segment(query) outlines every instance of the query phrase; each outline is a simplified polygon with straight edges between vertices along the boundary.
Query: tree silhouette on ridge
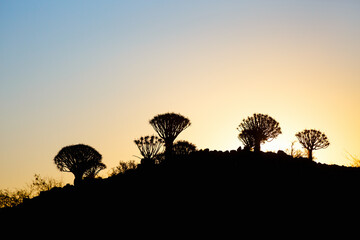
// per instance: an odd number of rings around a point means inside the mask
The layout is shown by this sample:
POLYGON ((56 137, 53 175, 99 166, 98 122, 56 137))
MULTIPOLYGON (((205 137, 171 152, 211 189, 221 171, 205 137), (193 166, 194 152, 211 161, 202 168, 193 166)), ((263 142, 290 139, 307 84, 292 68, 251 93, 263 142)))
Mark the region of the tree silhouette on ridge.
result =
POLYGON ((160 114, 156 116, 151 120, 149 122, 160 137, 164 140, 165 144, 165 159, 167 160, 171 159, 173 150, 173 143, 177 136, 184 130, 191 125, 190 120, 187 118, 179 114, 171 113, 167 113, 163 114, 160 114))
POLYGON ((183 140, 180 140, 176 142, 175 143, 173 146, 173 150, 176 156, 177 155, 187 155, 191 153, 196 151, 196 145, 193 144, 187 141, 183 140))
POLYGON ((301 132, 299 132, 295 135, 298 139, 300 143, 308 152, 308 156, 309 160, 313 160, 313 150, 325 149, 326 148, 330 145, 330 143, 326 135, 320 131, 319 130, 311 129, 310 130, 306 129, 301 132))
POLYGON ((63 172, 69 172, 73 173, 75 177, 74 181, 74 185, 78 185, 82 180, 84 176, 93 177, 100 171, 106 168, 105 164, 101 162, 102 157, 100 153, 99 153, 93 148, 87 145, 82 144, 73 145, 67 146, 61 149, 54 159, 54 162, 59 170, 63 172))
POLYGON ((254 152, 260 152, 260 148, 262 143, 266 141, 270 141, 277 137, 278 135, 282 133, 279 124, 276 120, 269 116, 264 114, 255 113, 251 116, 243 120, 237 128, 239 132, 238 138, 245 144, 245 147, 250 147, 250 148, 254 147, 254 152))
POLYGON ((164 145, 164 140, 156 136, 146 136, 144 137, 140 137, 139 139, 135 139, 134 142, 137 146, 140 152, 143 157, 141 160, 142 165, 143 164, 147 164, 152 165, 150 164, 155 164, 155 159, 160 150, 164 145))

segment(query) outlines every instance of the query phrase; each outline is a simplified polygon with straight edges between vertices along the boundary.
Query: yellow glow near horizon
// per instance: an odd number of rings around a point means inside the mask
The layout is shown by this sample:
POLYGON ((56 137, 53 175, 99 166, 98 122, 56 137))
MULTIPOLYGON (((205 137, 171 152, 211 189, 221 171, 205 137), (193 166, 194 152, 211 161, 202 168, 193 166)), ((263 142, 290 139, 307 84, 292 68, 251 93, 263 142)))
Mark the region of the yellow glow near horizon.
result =
POLYGON ((345 152, 360 156, 360 107, 360 1, 313 1, 257 0, 259 1, 180 2, 154 3, 145 0, 142 4, 123 1, 84 4, 80 2, 35 3, 31 0, 25 3, 11 2, 2 4, 0 17, 2 37, 0 41, 0 101, 2 117, 0 127, 0 188, 19 187, 30 181, 34 173, 61 178, 66 182, 73 182, 72 174, 59 172, 53 164, 53 158, 63 146, 82 143, 92 146, 102 154, 104 163, 109 167, 102 174, 122 161, 139 160, 132 156, 140 154, 132 140, 145 135, 156 134, 148 122, 155 115, 167 112, 176 112, 188 117, 193 124, 177 138, 188 140, 202 149, 232 150, 239 148, 237 125, 245 118, 255 113, 268 114, 279 122, 283 133, 271 142, 261 145, 264 152, 289 149, 297 131, 313 128, 323 131, 330 139, 330 146, 326 149, 313 152, 318 161, 329 164, 349 165, 345 152))

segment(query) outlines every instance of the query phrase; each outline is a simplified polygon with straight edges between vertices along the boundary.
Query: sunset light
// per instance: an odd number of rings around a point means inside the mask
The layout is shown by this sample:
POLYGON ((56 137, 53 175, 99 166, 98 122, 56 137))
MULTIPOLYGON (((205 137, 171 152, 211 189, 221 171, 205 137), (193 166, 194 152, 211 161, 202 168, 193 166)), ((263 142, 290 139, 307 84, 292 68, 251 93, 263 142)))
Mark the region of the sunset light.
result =
MULTIPOLYGON (((317 0, 288 1, 284 0, 200 1, 33 1, 4 1, 0 3, 0 134, 0 189, 22 188, 37 173, 43 176, 50 176, 72 184, 74 179, 72 174, 60 172, 52 160, 63 147, 78 144, 86 144, 98 150, 106 167, 99 175, 107 178, 109 170, 123 161, 133 160, 140 164, 138 147, 133 141, 143 136, 158 135, 149 122, 158 114, 173 113, 180 114, 191 121, 191 125, 179 134, 175 140, 187 140, 199 149, 228 151, 244 147, 238 138, 238 125, 246 118, 256 113, 265 114, 278 121, 282 133, 272 140, 261 145, 261 152, 288 151, 296 139, 295 134, 306 129, 316 129, 327 135, 330 144, 327 148, 314 151, 314 161, 327 164, 350 165, 347 153, 360 156, 360 1, 346 0, 337 1, 317 0)), ((303 151, 302 145, 297 142, 293 147, 303 151)))

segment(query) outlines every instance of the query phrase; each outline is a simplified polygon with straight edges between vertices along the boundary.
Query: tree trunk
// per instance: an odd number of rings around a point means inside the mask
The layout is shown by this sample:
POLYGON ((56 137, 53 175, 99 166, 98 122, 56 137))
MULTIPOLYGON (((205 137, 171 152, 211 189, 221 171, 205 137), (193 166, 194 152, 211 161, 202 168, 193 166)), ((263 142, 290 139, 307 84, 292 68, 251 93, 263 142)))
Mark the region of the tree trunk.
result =
POLYGON ((254 152, 260 152, 260 140, 255 140, 255 145, 254 152))
POLYGON ((312 151, 314 151, 312 149, 308 149, 308 158, 311 162, 313 159, 312 151))
POLYGON ((83 174, 78 173, 73 175, 75 175, 74 183, 74 186, 79 186, 82 181, 83 174))
POLYGON ((165 141, 165 160, 167 161, 171 161, 172 157, 173 147, 173 141, 165 141))
POLYGON ((149 167, 153 167, 151 166, 155 165, 155 160, 150 158, 145 158, 141 159, 141 165, 146 168, 149 167))

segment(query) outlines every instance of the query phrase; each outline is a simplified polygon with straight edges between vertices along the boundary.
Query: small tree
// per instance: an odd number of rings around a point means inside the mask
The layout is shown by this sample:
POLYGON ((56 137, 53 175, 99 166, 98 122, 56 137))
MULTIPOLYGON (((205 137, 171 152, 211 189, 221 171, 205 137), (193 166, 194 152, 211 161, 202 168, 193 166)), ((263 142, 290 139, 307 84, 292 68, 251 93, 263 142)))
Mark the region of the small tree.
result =
POLYGON ((165 144, 165 159, 168 160, 171 158, 173 149, 173 143, 177 136, 184 130, 191 125, 190 120, 183 116, 179 114, 171 113, 164 113, 166 114, 161 114, 156 116, 151 120, 149 122, 160 137, 164 140, 165 144))
POLYGON ((147 136, 134 140, 134 141, 138 148, 143 158, 140 162, 144 164, 150 163, 148 164, 155 164, 155 159, 157 155, 160 150, 164 145, 164 140, 155 136, 147 136))
POLYGON ((111 177, 117 175, 122 174, 129 170, 138 168, 137 167, 137 165, 134 160, 131 160, 127 162, 123 161, 120 161, 118 166, 112 168, 108 174, 110 178, 111 177))
POLYGON ((308 150, 308 156, 309 160, 313 160, 313 156, 312 151, 315 150, 323 149, 327 148, 330 144, 326 135, 320 131, 312 129, 308 130, 306 129, 301 132, 299 132, 295 135, 304 148, 308 150))
POLYGON ((93 148, 87 145, 80 144, 76 145, 67 146, 61 149, 54 159, 54 162, 59 170, 63 172, 69 172, 73 173, 75 177, 74 181, 74 185, 78 185, 80 183, 84 176, 95 176, 98 172, 106 167, 101 161, 102 157, 100 153, 99 153, 93 148))
POLYGON ((179 141, 177 141, 173 146, 173 150, 176 156, 177 155, 187 155, 191 153, 196 151, 196 145, 193 144, 187 141, 181 140, 179 141))
POLYGON ((240 133, 238 137, 245 145, 250 147, 254 146, 254 152, 260 152, 260 145, 266 141, 271 141, 275 138, 281 133, 281 129, 278 122, 271 117, 267 115, 263 114, 253 114, 253 116, 247 118, 242 121, 237 129, 240 133))
POLYGON ((285 154, 286 153, 294 158, 302 158, 307 156, 306 152, 295 148, 295 145, 297 141, 292 141, 291 143, 291 147, 285 150, 285 154))
POLYGON ((97 163, 92 166, 87 170, 85 171, 84 176, 86 178, 94 179, 100 171, 105 169, 106 167, 105 163, 99 162, 97 163))
POLYGON ((255 140, 253 136, 249 130, 243 130, 239 133, 238 138, 242 143, 244 145, 244 149, 251 150, 253 150, 255 146, 255 140))
POLYGON ((32 197, 37 196, 43 191, 48 191, 56 187, 63 187, 63 182, 50 177, 41 177, 40 174, 35 174, 32 182, 29 186, 28 184, 31 194, 32 197))

